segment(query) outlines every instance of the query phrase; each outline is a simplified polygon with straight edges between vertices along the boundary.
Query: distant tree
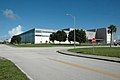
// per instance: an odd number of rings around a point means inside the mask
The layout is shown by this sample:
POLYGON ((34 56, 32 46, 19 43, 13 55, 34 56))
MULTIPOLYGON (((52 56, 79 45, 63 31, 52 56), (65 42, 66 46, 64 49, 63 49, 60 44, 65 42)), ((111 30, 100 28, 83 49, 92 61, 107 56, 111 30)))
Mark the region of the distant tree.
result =
POLYGON ((15 37, 14 35, 11 39, 11 42, 9 43, 13 44, 17 41, 15 41, 15 37))
POLYGON ((62 30, 61 32, 60 30, 56 32, 56 40, 60 42, 65 42, 67 38, 67 34, 62 30))
POLYGON ((82 29, 80 30, 78 30, 78 34, 75 34, 79 37, 75 39, 77 40, 76 41, 80 43, 81 45, 81 43, 85 43, 86 41, 86 34, 84 30, 82 29))
MULTIPOLYGON (((75 31, 75 41, 81 43, 79 44, 86 42, 86 34, 84 30, 82 28, 81 30, 77 29, 75 31)), ((74 41, 74 30, 72 30, 71 32, 70 30, 68 37, 68 41, 74 41)))
MULTIPOLYGON (((74 41, 74 30, 73 30, 69 32, 68 36, 68 40, 69 42, 74 41)), ((75 29, 75 31, 76 31, 76 30, 75 29)))
POLYGON ((110 25, 108 28, 108 33, 111 34, 110 41, 110 48, 112 44, 112 37, 113 33, 117 31, 117 29, 115 25, 110 25))
POLYGON ((14 44, 20 44, 21 42, 21 37, 18 35, 16 35, 11 38, 11 42, 9 43, 14 44))
POLYGON ((53 44, 56 38, 56 33, 54 33, 50 34, 50 37, 49 38, 51 42, 52 40, 53 44))

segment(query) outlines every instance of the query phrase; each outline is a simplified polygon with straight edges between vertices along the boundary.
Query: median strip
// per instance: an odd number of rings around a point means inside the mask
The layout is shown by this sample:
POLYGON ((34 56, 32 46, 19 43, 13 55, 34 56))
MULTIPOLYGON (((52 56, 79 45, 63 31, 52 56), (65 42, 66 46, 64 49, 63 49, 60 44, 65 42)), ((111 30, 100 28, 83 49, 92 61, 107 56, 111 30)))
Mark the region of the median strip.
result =
MULTIPOLYGON (((69 49, 69 51, 65 50, 61 50, 57 51, 58 53, 66 55, 79 57, 93 59, 100 60, 113 62, 120 63, 120 58, 114 57, 103 56, 97 55, 93 54, 95 55, 88 54, 90 53, 87 54, 81 53, 77 53, 76 54, 74 49, 69 49), (70 51, 70 50, 74 50, 74 51, 70 51)), ((76 48, 77 50, 76 52, 78 52, 78 50, 79 49, 79 52, 80 52, 81 49, 85 49, 84 48, 76 48)), ((120 53, 116 53, 119 55, 120 53)), ((90 48, 89 47, 89 49, 90 49, 90 48)), ((100 53, 99 52, 99 54, 100 54, 100 53)), ((114 54, 114 53, 113 52, 113 54, 114 54)))

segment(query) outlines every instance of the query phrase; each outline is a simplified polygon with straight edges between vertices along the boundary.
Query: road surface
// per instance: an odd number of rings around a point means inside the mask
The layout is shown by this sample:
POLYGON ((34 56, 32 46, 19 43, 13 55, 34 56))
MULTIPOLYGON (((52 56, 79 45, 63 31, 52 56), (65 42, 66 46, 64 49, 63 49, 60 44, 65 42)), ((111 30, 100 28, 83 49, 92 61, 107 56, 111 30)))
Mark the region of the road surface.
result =
POLYGON ((42 48, 20 48, 10 47, 6 45, 0 45, 0 56, 9 59, 19 66, 21 68, 34 80, 120 80, 120 63, 111 62, 98 60, 85 58, 70 56, 65 55, 57 53, 56 51, 62 49, 68 48, 66 47, 54 47, 50 48, 46 47, 42 48))

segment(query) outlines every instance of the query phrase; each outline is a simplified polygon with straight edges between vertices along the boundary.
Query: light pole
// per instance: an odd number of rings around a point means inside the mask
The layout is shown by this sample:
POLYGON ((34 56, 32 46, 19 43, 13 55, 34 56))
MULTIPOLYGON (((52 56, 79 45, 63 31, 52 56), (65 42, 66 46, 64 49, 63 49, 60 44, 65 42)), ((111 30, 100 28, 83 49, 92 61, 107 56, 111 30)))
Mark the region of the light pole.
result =
POLYGON ((74 30, 74 48, 76 47, 75 43, 76 45, 75 41, 76 42, 75 36, 75 32, 76 20, 75 16, 74 16, 71 14, 66 14, 67 16, 71 16, 73 18, 74 30))

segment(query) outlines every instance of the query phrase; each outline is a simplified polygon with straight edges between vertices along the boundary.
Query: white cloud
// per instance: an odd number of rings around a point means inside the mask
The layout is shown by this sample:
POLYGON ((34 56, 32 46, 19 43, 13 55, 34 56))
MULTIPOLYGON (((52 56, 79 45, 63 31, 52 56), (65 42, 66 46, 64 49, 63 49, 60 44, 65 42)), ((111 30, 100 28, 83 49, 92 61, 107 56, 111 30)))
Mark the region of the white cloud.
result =
POLYGON ((20 17, 14 13, 11 9, 7 9, 2 11, 4 16, 11 19, 16 19, 20 17))
POLYGON ((19 25, 18 26, 9 31, 8 32, 10 36, 11 37, 15 35, 21 34, 22 32, 22 27, 23 26, 19 25))

